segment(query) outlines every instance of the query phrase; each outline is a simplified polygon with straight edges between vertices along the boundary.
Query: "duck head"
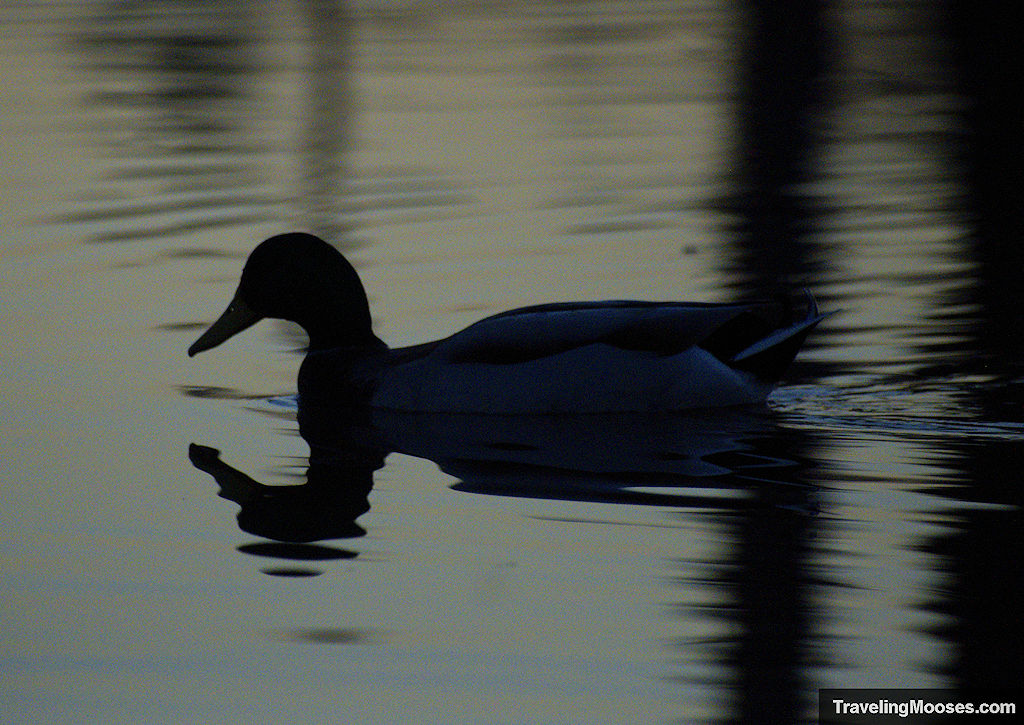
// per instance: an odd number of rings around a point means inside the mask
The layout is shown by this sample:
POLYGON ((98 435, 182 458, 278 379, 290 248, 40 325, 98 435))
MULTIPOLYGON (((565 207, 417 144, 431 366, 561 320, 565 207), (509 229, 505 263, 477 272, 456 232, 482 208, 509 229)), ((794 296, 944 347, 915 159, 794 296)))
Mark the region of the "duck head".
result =
POLYGON ((378 346, 383 344, 372 332, 370 313, 365 291, 354 268, 335 248, 316 236, 304 233, 289 233, 271 237, 256 247, 250 255, 243 269, 239 286, 227 309, 188 349, 189 357, 210 349, 265 318, 285 319, 299 324, 309 336, 311 350, 348 346, 378 346))

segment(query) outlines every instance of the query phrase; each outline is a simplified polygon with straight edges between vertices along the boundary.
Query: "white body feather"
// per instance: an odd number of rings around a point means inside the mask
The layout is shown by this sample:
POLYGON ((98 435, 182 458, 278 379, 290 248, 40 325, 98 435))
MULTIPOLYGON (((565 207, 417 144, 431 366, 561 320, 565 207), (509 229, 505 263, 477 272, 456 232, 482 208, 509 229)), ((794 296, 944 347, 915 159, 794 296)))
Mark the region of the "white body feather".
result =
POLYGON ((772 389, 748 374, 731 369, 709 353, 694 347, 673 356, 659 357, 595 343, 540 359, 512 364, 452 363, 437 353, 386 370, 370 402, 373 406, 396 410, 502 413, 577 412, 614 412, 686 409, 759 402, 772 389))

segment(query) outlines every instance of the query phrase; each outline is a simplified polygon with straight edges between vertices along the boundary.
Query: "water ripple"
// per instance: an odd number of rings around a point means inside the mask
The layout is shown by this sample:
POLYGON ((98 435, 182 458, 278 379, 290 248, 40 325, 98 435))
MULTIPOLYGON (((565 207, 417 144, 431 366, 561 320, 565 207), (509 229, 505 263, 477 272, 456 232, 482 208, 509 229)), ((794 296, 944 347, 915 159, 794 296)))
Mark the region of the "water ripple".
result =
POLYGON ((918 390, 892 385, 873 385, 835 389, 822 386, 791 386, 777 390, 770 400, 771 407, 783 416, 784 424, 798 429, 919 438, 994 440, 1013 441, 1024 440, 1024 422, 976 417, 971 405, 966 405, 957 399, 965 394, 963 387, 950 385, 942 388, 931 387, 918 390))

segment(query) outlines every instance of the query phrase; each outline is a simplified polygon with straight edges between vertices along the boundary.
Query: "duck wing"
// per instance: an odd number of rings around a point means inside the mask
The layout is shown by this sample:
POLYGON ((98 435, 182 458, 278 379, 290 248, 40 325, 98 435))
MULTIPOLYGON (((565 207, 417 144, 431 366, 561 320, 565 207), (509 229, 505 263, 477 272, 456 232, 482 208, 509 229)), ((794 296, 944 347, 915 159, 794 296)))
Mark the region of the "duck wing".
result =
POLYGON ((559 354, 581 347, 600 344, 624 350, 655 355, 673 355, 695 346, 703 347, 723 360, 745 350, 780 327, 781 314, 776 303, 719 304, 666 302, 605 301, 544 304, 505 312, 483 319, 438 344, 435 351, 455 363, 515 364, 559 354))

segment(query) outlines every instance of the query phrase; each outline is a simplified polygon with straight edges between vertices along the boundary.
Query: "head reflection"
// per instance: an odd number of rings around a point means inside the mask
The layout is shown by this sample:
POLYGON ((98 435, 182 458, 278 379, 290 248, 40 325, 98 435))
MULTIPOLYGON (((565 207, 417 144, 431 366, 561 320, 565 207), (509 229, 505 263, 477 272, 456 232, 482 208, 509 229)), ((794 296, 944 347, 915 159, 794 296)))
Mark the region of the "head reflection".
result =
MULTIPOLYGON (((370 451, 349 451, 350 455, 341 458, 333 451, 311 446, 306 484, 285 486, 265 485, 221 460, 219 450, 193 443, 189 449, 189 458, 194 466, 213 477, 220 488, 219 495, 240 505, 238 523, 240 530, 270 540, 238 547, 243 553, 289 561, 313 562, 355 557, 355 553, 315 542, 362 537, 366 532, 355 521, 369 510, 368 495, 372 487, 372 473, 383 464, 383 456, 370 451)), ((282 576, 301 576, 320 573, 307 567, 291 567, 269 568, 266 573, 282 576)))

